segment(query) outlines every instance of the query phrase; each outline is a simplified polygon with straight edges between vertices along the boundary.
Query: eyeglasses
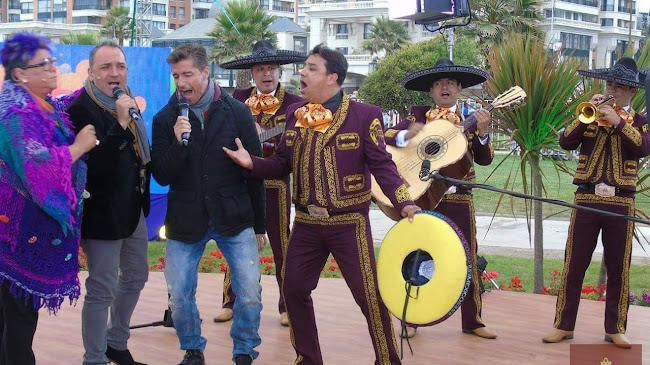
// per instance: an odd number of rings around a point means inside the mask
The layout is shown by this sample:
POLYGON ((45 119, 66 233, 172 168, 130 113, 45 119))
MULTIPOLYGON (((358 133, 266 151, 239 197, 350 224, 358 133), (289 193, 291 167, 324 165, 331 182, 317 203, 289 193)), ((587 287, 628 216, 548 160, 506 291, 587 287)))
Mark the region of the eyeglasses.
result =
POLYGON ((49 58, 44 58, 42 62, 30 65, 27 65, 19 68, 23 69, 26 69, 42 67, 45 69, 43 70, 50 71, 56 64, 57 60, 54 56, 49 58))

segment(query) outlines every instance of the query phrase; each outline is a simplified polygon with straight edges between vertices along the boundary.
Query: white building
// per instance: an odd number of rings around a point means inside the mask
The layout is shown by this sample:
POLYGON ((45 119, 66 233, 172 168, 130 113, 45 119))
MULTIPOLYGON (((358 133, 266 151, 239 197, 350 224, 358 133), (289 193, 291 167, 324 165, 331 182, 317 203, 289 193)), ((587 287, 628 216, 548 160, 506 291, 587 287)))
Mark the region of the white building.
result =
MULTIPOLYGON (((312 47, 318 44, 323 43, 331 48, 340 50, 347 58, 349 65, 347 77, 343 87, 349 90, 357 89, 363 80, 374 68, 373 58, 381 55, 372 55, 363 49, 362 45, 372 31, 372 25, 376 19, 382 17, 389 18, 389 0, 357 0, 326 2, 319 0, 300 3, 298 12, 299 24, 305 24, 309 27, 310 37, 309 43, 312 47)), ((433 36, 433 33, 423 29, 421 25, 415 25, 412 21, 404 20, 404 25, 410 33, 412 43, 433 36)))
POLYGON ((635 0, 552 0, 544 3, 542 10, 545 19, 542 24, 542 28, 546 33, 546 40, 553 49, 563 52, 563 54, 583 58, 588 68, 600 68, 611 67, 624 53, 628 47, 632 46, 635 51, 639 49, 644 39, 637 23, 641 14, 637 14, 635 0))

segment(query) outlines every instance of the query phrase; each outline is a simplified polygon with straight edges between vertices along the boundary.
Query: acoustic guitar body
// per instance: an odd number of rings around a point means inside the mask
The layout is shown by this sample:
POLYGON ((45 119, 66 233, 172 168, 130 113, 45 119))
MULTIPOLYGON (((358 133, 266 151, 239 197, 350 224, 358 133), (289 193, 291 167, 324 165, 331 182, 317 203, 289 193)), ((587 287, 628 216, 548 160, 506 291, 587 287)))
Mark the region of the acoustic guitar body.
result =
MULTIPOLYGON (((462 174, 461 178, 465 176, 471 165, 471 158, 468 154, 467 140, 463 131, 458 125, 443 119, 438 119, 426 124, 418 134, 410 140, 406 147, 386 146, 387 150, 391 155, 408 191, 413 199, 417 200, 422 197, 428 201, 435 198, 434 196, 423 197, 433 183, 439 184, 431 179, 427 181, 420 180, 419 176, 423 160, 430 160, 430 171, 437 171, 446 176, 458 175, 462 174), (458 166, 450 166, 465 158, 469 160, 469 164, 463 163, 458 166)), ((400 213, 395 210, 390 200, 383 192, 373 176, 371 192, 379 208, 390 218, 396 220, 401 219, 400 213)), ((446 190, 444 183, 434 190, 442 192, 433 194, 439 196, 438 200, 431 208, 436 206, 446 190)))

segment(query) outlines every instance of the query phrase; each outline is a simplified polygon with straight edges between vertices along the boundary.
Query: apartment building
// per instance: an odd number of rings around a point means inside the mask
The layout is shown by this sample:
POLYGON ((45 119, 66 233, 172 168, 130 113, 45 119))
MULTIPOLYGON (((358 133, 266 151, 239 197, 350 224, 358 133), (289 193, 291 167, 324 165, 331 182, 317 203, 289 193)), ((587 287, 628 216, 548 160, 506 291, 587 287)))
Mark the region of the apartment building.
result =
MULTIPOLYGON (((298 24, 309 29, 310 36, 309 44, 313 46, 324 42, 328 47, 340 50, 347 58, 349 65, 348 75, 343 87, 349 91, 356 90, 368 74, 373 71, 376 64, 376 58, 384 55, 372 55, 363 49, 362 43, 369 37, 375 19, 382 17, 389 18, 389 1, 397 0, 350 0, 340 1, 302 0, 298 6, 298 24)), ((413 43, 433 36, 434 34, 408 20, 403 20, 404 24, 410 35, 413 43)))
POLYGON ((585 65, 591 68, 599 68, 610 67, 631 47, 636 51, 642 47, 645 38, 642 31, 643 25, 638 22, 647 22, 647 14, 638 13, 636 7, 638 1, 632 0, 552 0, 544 3, 542 11, 545 18, 542 24, 542 28, 546 33, 546 40, 552 49, 559 51, 566 55, 571 55, 584 59, 585 65))

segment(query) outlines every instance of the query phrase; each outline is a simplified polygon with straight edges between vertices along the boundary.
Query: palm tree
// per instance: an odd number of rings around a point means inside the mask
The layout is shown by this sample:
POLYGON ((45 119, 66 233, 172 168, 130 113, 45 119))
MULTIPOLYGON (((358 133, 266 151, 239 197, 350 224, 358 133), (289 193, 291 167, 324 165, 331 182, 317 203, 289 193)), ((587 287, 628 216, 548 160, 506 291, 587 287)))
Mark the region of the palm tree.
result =
POLYGON ((472 33, 484 48, 490 49, 509 39, 505 36, 510 32, 525 33, 531 33, 539 37, 543 36, 543 32, 538 28, 538 22, 543 19, 542 14, 537 10, 544 2, 540 0, 471 0, 472 16, 472 20, 469 26, 460 31, 472 33))
POLYGON ((118 6, 113 6, 108 12, 106 19, 106 24, 102 27, 101 32, 102 35, 113 39, 117 39, 120 46, 123 46, 124 39, 130 37, 131 20, 129 17, 129 13, 130 9, 128 7, 118 6))
POLYGON ((97 32, 81 33, 71 33, 71 31, 68 35, 61 37, 61 42, 64 44, 69 44, 90 45, 98 45, 100 42, 99 34, 97 32))
MULTIPOLYGON (((508 41, 493 49, 488 58, 492 76, 486 83, 488 91, 491 95, 496 95, 514 85, 519 85, 527 94, 526 104, 513 111, 501 109, 493 111, 496 128, 516 141, 521 151, 521 160, 519 166, 513 166, 513 170, 520 174, 523 191, 541 198, 546 189, 539 163, 544 149, 558 150, 558 131, 575 118, 575 111, 578 103, 586 99, 588 95, 577 95, 576 87, 581 79, 577 72, 580 64, 577 59, 569 57, 562 58, 559 52, 550 53, 543 40, 530 35, 510 33, 505 36, 508 41)), ((534 292, 541 293, 543 289, 543 216, 542 203, 538 201, 526 201, 526 212, 532 212, 534 224, 534 292)), ((553 161, 557 170, 566 169, 561 162, 553 161)), ((510 187, 515 184, 509 181, 510 187)), ((527 219, 531 218, 529 213, 527 219)))
MULTIPOLYGON (((216 38, 217 44, 213 47, 211 57, 218 63, 225 62, 251 52, 251 48, 254 43, 261 40, 265 40, 275 45, 277 41, 277 34, 269 29, 270 25, 275 21, 276 17, 268 14, 256 3, 251 3, 244 1, 230 1, 225 7, 216 17, 215 27, 208 35, 216 38)), ((236 85, 239 88, 245 88, 250 86, 250 81, 251 77, 250 70, 238 70, 236 85)))
POLYGON ((410 36, 403 22, 391 20, 383 16, 375 19, 375 22, 372 26, 372 30, 369 35, 368 39, 363 42, 362 46, 364 50, 368 51, 372 54, 377 54, 383 51, 387 54, 389 54, 401 48, 410 42, 410 36))

